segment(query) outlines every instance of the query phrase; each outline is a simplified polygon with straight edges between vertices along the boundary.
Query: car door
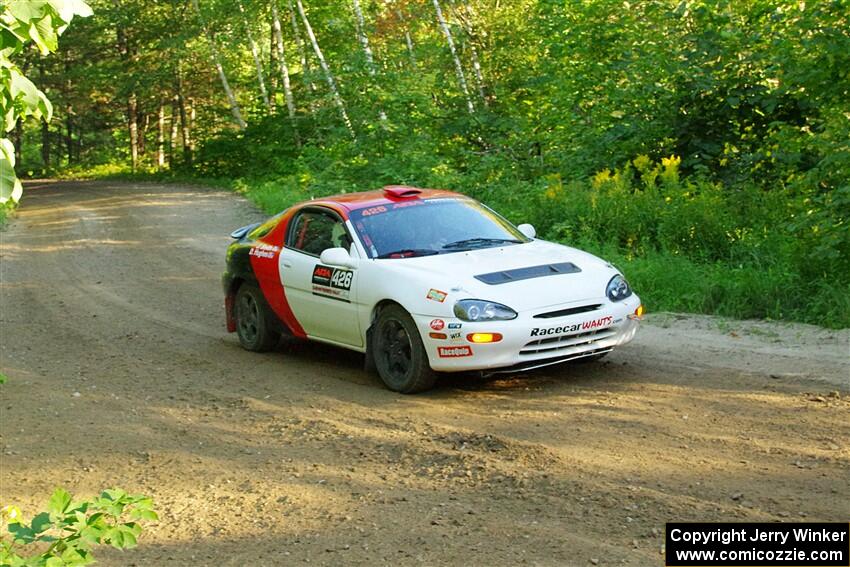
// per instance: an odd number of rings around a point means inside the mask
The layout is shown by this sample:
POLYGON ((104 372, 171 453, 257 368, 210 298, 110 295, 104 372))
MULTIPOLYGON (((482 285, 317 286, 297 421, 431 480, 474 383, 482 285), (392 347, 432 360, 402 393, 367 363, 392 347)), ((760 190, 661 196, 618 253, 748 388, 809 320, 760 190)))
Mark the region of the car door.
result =
POLYGON ((308 336, 358 347, 363 347, 355 299, 357 288, 357 270, 321 264, 319 257, 323 250, 334 247, 343 247, 357 254, 344 222, 338 214, 330 209, 318 206, 308 206, 298 211, 291 220, 287 233, 285 246, 280 255, 280 274, 285 293, 291 309, 308 336))

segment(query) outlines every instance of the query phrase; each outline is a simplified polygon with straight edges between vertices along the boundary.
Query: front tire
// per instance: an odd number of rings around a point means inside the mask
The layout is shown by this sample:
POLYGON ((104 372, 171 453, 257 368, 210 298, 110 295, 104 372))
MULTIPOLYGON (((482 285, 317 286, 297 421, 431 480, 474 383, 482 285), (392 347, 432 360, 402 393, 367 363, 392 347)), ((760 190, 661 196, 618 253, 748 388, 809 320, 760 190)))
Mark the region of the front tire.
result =
POLYGON ((389 389, 406 394, 421 392, 432 388, 436 380, 436 375, 430 367, 425 349, 414 321, 404 309, 397 305, 390 305, 382 310, 376 322, 373 335, 374 339, 372 354, 379 376, 389 389))
POLYGON ((235 313, 237 333, 241 346, 247 350, 257 352, 262 352, 270 350, 276 346, 280 338, 280 334, 274 330, 271 324, 267 304, 258 286, 244 282, 237 292, 235 300, 235 313))

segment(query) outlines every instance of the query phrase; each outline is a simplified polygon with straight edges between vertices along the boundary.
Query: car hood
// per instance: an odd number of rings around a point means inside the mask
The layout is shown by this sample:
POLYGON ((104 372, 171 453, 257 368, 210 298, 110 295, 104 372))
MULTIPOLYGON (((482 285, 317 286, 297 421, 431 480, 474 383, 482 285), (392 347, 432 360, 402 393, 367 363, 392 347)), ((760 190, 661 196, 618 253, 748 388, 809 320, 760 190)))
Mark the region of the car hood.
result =
POLYGON ((592 255, 574 248, 539 240, 528 243, 437 255, 395 260, 399 270, 414 272, 417 279, 431 287, 448 293, 452 299, 475 298, 499 302, 519 311, 534 310, 552 306, 592 299, 601 300, 605 298, 605 288, 610 278, 618 272, 608 263, 592 255))

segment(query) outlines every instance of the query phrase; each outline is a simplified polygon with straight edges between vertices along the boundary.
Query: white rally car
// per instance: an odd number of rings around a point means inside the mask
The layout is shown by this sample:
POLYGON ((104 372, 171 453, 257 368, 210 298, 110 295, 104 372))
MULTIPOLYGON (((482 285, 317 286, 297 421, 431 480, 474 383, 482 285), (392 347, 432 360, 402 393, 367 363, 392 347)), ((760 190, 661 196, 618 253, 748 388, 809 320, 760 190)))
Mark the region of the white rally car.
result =
POLYGON ((389 389, 405 393, 421 392, 433 386, 436 372, 468 371, 509 372, 525 370, 581 358, 597 358, 633 339, 644 308, 620 272, 606 261, 577 249, 536 239, 532 225, 515 226, 479 202, 457 193, 391 185, 377 191, 348 194, 300 203, 263 223, 237 229, 227 253, 227 271, 223 277, 228 330, 237 333, 242 347, 256 352, 273 348, 282 334, 324 342, 363 352, 389 389))

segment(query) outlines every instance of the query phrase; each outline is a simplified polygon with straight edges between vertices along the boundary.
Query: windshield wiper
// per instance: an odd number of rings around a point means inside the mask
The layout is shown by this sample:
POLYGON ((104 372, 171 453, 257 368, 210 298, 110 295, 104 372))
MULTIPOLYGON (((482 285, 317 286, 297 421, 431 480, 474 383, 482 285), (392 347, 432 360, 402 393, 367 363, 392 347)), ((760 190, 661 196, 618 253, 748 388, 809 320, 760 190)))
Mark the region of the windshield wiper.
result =
POLYGON ((523 242, 517 239, 493 238, 483 238, 479 237, 477 238, 473 238, 456 241, 443 245, 442 249, 450 249, 470 247, 474 247, 480 245, 507 243, 521 243, 523 242))
POLYGON ((401 249, 394 251, 385 253, 376 257, 379 259, 385 259, 395 257, 399 257, 404 258, 408 257, 434 255, 439 254, 439 251, 431 249, 401 249))

